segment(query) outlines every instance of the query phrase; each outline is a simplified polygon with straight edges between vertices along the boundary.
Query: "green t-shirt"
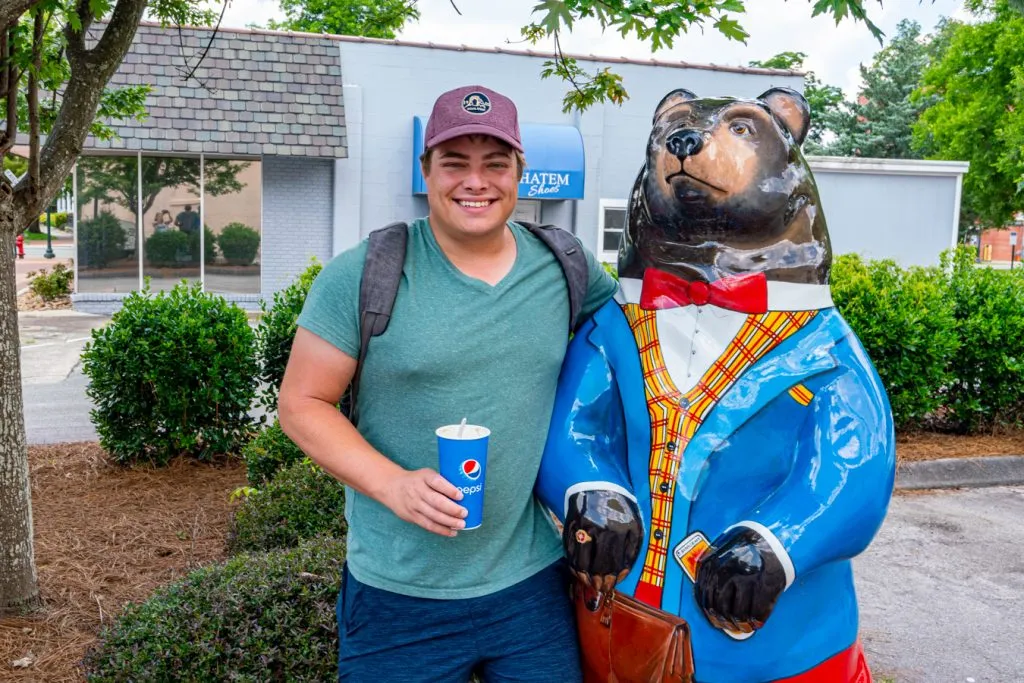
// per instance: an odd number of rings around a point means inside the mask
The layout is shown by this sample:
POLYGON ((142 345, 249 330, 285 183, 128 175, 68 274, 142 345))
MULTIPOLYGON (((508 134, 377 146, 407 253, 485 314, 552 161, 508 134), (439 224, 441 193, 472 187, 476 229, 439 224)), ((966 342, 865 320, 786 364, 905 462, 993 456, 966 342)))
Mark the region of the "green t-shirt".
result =
MULTIPOLYGON (((361 582, 380 589, 413 596, 446 599, 488 595, 519 582, 558 559, 563 552, 552 522, 532 493, 552 412, 555 390, 568 339, 568 293, 562 269, 549 249, 523 227, 510 222, 518 252, 511 271, 495 287, 461 273, 443 254, 426 219, 411 223, 403 275, 387 332, 370 340, 360 381, 358 430, 371 445, 405 469, 439 468, 435 428, 462 420, 490 428, 483 525, 447 539, 404 521, 380 503, 349 489, 346 502, 349 571, 361 582)), ((367 241, 331 260, 315 281, 297 323, 356 359, 359 351, 358 303, 361 274, 367 247, 367 241)), ((580 317, 591 314, 613 295, 617 285, 588 251, 590 270, 588 294, 580 317)))

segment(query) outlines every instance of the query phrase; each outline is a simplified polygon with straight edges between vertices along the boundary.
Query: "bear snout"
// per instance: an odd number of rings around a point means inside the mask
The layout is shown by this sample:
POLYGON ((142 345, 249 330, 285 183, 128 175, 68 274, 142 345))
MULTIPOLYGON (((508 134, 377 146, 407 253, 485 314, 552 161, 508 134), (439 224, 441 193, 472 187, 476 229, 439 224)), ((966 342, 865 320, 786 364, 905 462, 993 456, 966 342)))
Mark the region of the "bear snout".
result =
POLYGON ((704 136, 702 131, 693 129, 683 129, 675 132, 668 136, 666 143, 666 148, 668 152, 681 160, 700 152, 704 144, 704 136))

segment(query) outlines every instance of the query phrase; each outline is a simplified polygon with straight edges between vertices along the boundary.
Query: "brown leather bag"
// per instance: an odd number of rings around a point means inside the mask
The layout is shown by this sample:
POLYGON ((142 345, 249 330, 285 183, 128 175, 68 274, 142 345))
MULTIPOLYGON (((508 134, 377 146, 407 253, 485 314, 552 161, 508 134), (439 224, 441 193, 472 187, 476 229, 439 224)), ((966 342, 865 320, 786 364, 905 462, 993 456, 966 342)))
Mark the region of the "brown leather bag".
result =
POLYGON ((587 589, 578 583, 574 587, 575 603, 582 663, 585 683, 692 683, 694 672, 689 627, 683 619, 651 607, 617 591, 600 597, 602 602, 596 611, 591 611, 586 604, 587 589))

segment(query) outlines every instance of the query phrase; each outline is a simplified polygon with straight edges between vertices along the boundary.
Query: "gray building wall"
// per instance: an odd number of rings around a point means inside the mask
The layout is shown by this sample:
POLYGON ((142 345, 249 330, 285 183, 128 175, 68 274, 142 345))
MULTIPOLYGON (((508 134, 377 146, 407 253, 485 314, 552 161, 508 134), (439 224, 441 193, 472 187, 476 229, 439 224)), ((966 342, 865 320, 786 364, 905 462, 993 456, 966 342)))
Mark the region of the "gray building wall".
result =
POLYGON ((262 272, 261 290, 264 298, 269 300, 274 292, 286 287, 309 263, 314 255, 324 264, 332 257, 334 160, 294 157, 267 156, 263 159, 263 213, 262 272))
MULTIPOLYGON (((623 77, 631 98, 621 106, 598 105, 580 116, 561 112, 566 84, 555 78, 542 80, 539 74, 546 57, 430 48, 339 40, 345 89, 349 158, 336 161, 338 192, 348 200, 338 208, 335 251, 345 249, 374 228, 427 213, 426 198, 412 196, 413 116, 428 117, 435 97, 448 89, 477 82, 511 97, 519 107, 520 122, 576 125, 583 135, 586 158, 585 198, 576 202, 575 226, 581 241, 593 250, 597 245, 599 199, 627 197, 642 159, 654 109, 665 93, 682 86, 699 94, 755 96, 773 86, 803 87, 801 76, 732 73, 706 69, 583 61, 580 65, 591 71, 609 66, 623 77)), ((570 228, 573 209, 569 201, 545 201, 542 207, 541 218, 570 228)))
POLYGON ((834 255, 855 252, 868 259, 893 258, 902 266, 937 265, 941 251, 952 247, 955 240, 959 209, 958 176, 884 174, 880 173, 831 171, 816 169, 814 175, 831 237, 834 255))

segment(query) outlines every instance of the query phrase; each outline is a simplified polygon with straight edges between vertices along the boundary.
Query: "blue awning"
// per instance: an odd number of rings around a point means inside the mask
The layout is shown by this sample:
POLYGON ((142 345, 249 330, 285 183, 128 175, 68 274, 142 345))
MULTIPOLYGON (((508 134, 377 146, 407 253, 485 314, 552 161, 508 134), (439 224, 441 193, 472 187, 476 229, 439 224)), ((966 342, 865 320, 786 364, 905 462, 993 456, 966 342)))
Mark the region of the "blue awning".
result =
MULTIPOLYGON (((521 131, 527 164, 519 186, 519 197, 525 199, 582 199, 584 195, 585 159, 582 136, 577 128, 568 125, 546 124, 521 124, 521 131)), ((419 158, 424 149, 424 131, 427 120, 423 117, 414 117, 414 144, 412 194, 426 194, 426 188, 420 167, 419 158)))

